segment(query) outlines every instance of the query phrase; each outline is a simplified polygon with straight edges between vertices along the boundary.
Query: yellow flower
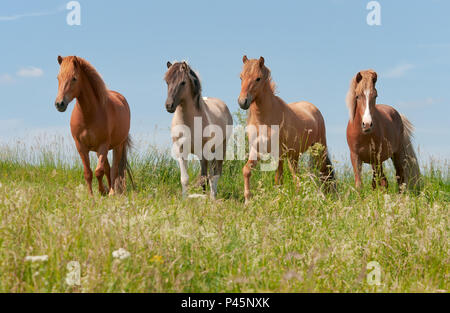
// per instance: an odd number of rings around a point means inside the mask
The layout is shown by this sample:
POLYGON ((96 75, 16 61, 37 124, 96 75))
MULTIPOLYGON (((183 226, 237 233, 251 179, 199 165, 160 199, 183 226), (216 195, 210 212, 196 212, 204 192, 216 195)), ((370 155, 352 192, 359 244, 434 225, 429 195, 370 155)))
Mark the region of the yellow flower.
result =
POLYGON ((156 263, 161 264, 165 261, 163 261, 163 257, 159 255, 154 255, 151 259, 150 261, 156 263))

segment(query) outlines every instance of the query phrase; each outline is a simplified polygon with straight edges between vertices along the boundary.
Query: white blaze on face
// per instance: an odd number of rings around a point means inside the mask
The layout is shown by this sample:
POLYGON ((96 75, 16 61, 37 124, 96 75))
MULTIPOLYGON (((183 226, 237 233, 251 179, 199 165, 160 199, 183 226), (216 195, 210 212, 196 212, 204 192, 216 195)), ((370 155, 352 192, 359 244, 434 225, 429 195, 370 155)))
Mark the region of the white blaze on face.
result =
POLYGON ((366 127, 370 127, 370 126, 372 123, 372 118, 370 112, 369 106, 370 94, 370 90, 368 89, 364 91, 364 92, 366 99, 366 106, 365 111, 363 116, 362 121, 366 127))

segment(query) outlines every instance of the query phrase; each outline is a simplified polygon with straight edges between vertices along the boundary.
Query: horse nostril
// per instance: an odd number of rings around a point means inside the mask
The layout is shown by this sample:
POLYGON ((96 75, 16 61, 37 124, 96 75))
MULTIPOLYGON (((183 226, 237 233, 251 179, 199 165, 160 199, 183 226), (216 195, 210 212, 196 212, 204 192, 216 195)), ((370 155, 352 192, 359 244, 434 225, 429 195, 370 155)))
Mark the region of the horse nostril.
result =
POLYGON ((366 123, 362 122, 362 128, 365 128, 365 124, 366 123))
POLYGON ((373 126, 373 122, 371 122, 370 126, 372 129, 373 126))

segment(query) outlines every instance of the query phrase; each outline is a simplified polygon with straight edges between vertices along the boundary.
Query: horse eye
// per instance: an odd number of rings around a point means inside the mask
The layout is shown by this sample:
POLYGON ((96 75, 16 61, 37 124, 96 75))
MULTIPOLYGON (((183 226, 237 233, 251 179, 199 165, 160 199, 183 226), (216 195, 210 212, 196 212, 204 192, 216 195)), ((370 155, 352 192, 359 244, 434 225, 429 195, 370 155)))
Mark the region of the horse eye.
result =
POLYGON ((183 86, 187 83, 184 81, 180 83, 182 84, 181 85, 183 86))
POLYGON ((255 80, 258 82, 262 79, 259 77, 255 80))
POLYGON ((72 79, 73 82, 77 81, 77 79, 78 78, 74 77, 72 79))

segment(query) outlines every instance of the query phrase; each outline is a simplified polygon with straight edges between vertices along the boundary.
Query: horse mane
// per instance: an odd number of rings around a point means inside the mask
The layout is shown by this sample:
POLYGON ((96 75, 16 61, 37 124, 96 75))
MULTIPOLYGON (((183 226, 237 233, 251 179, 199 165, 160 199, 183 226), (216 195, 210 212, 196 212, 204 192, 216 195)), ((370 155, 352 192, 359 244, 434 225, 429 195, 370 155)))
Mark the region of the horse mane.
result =
POLYGON ((94 94, 98 101, 102 104, 106 103, 108 96, 108 89, 105 84, 101 76, 93 66, 86 60, 80 57, 72 56, 64 58, 71 62, 73 61, 79 66, 81 70, 85 75, 92 87, 94 94))
POLYGON ((351 80, 349 89, 346 96, 346 104, 349 111, 350 120, 354 119, 356 108, 356 98, 358 94, 362 94, 367 88, 375 88, 375 84, 377 80, 377 73, 373 70, 369 70, 361 71, 356 74, 351 80))
POLYGON ((264 64, 261 68, 258 61, 259 60, 249 60, 247 63, 248 65, 244 67, 244 71, 243 74, 246 75, 250 75, 257 71, 259 69, 260 69, 269 85, 271 90, 274 95, 277 93, 277 88, 276 84, 273 80, 271 74, 271 70, 265 65, 264 64), (257 61, 255 62, 250 62, 252 61, 257 61))
POLYGON ((186 61, 181 62, 174 62, 170 67, 166 73, 164 77, 167 83, 178 84, 187 74, 188 80, 190 83, 195 107, 199 110, 201 106, 201 95, 202 89, 200 80, 198 75, 195 71, 194 72, 186 61))

